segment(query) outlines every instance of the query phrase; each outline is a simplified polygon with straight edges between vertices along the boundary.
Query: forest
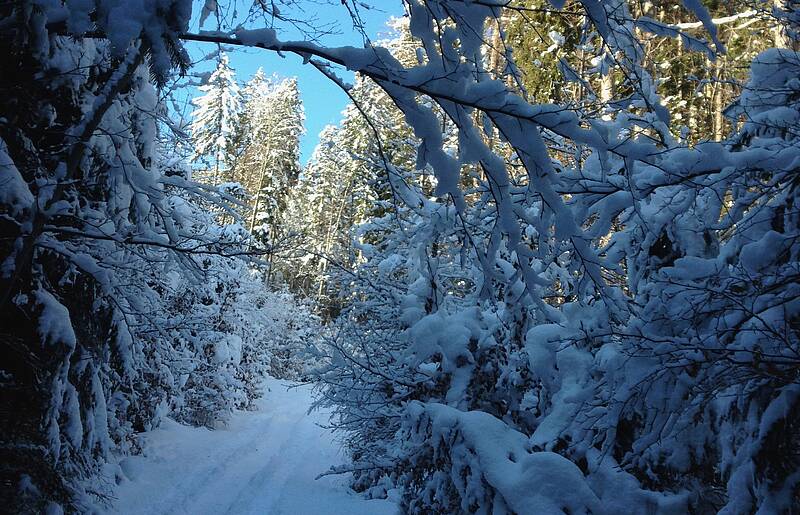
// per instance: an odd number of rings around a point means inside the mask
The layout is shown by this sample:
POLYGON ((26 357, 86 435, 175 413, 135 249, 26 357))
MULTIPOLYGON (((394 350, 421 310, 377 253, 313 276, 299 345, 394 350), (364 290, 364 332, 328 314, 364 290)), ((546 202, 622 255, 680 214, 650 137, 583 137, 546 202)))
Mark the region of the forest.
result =
POLYGON ((0 3, 0 441, 0 511, 19 514, 152 513, 607 515, 620 514, 800 515, 800 2, 788 0, 17 0, 0 3), (348 100, 337 122, 312 135, 307 131, 327 93, 304 90, 288 62, 309 69, 348 100), (253 75, 236 72, 241 55, 261 65, 253 75))

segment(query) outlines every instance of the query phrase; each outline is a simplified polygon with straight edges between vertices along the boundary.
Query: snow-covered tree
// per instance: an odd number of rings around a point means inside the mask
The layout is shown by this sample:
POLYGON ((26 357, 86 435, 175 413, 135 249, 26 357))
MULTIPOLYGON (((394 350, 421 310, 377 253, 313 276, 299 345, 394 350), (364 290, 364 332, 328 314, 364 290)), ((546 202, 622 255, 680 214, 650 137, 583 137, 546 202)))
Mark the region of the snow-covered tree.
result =
POLYGON ((246 407, 259 393, 259 378, 269 369, 290 376, 298 373, 296 342, 309 340, 314 317, 284 294, 272 295, 241 257, 249 257, 248 234, 236 224, 220 228, 207 206, 232 211, 231 203, 213 187, 189 181, 188 166, 170 154, 156 122, 163 113, 153 78, 163 85, 172 68, 189 62, 177 38, 188 27, 189 11, 183 2, 115 5, 107 18, 109 4, 46 5, 36 2, 19 2, 0 8, 4 24, 3 53, 22 66, 19 74, 0 82, 2 110, 10 117, 0 128, 0 214, 3 236, 0 246, 0 346, 2 361, 0 410, 15 416, 0 418, 3 440, 0 495, 7 511, 25 513, 95 512, 109 496, 116 480, 113 462, 138 448, 137 433, 156 427, 163 416, 171 415, 193 423, 213 425, 224 422, 233 407, 246 407), (85 32, 108 34, 109 39, 79 37, 85 32))
MULTIPOLYGON (((403 96, 401 73, 384 84, 422 140, 418 158, 436 169, 441 200, 427 204, 421 194, 402 196, 411 216, 387 238, 393 245, 372 246, 353 286, 354 301, 341 320, 341 337, 330 342, 319 377, 326 386, 323 402, 339 407, 334 421, 346 432, 355 461, 339 470, 355 472, 355 486, 377 496, 399 487, 405 509, 412 513, 527 512, 535 505, 544 513, 660 512, 789 512, 796 501, 798 461, 776 450, 791 447, 798 437, 791 414, 797 382, 784 374, 796 364, 797 335, 791 329, 797 298, 787 274, 796 264, 785 215, 795 203, 764 151, 765 146, 781 154, 793 145, 786 119, 794 119, 785 76, 776 69, 794 69, 785 52, 767 53, 756 59, 747 91, 731 113, 744 118, 743 133, 726 145, 706 144, 687 149, 669 131, 669 120, 631 27, 637 22, 623 1, 584 11, 626 77, 624 101, 600 117, 590 112, 568 113, 558 106, 526 107, 500 83, 487 80, 462 95, 449 85, 466 63, 479 76, 485 63, 477 50, 486 44, 475 18, 498 16, 445 2, 412 3, 412 25, 432 60, 408 75, 415 78, 408 89, 428 94, 458 127, 456 159, 442 151, 446 139, 433 114, 403 96), (458 176, 478 164, 474 191, 459 189, 458 176), (481 121, 484 134, 500 134, 504 146, 490 146, 472 122, 481 121), (457 27, 439 35, 440 26, 457 27)), ((568 80, 583 80, 574 70, 564 69, 568 80)), ((711 25, 702 9, 692 4, 699 17, 711 25)))
POLYGON ((241 142, 242 150, 236 162, 235 175, 247 190, 251 198, 248 216, 248 229, 269 245, 276 245, 284 234, 282 226, 289 193, 296 183, 299 175, 299 140, 304 131, 304 114, 296 79, 268 82, 261 73, 257 73, 245 88, 247 97, 241 125, 244 135, 241 142))
POLYGON ((192 100, 196 107, 192 114, 193 119, 191 129, 195 150, 193 161, 199 161, 210 168, 211 184, 215 186, 222 182, 226 182, 231 179, 229 169, 234 159, 234 140, 241 109, 241 95, 234 71, 230 66, 228 55, 220 50, 217 67, 211 74, 206 83, 198 87, 203 94, 192 100))
MULTIPOLYGON (((287 224, 301 235, 300 249, 292 254, 289 264, 289 281, 295 289, 315 298, 321 311, 335 312, 340 303, 339 292, 348 280, 340 274, 341 269, 351 269, 357 261, 360 250, 353 247, 354 228, 372 217, 391 210, 398 200, 390 183, 388 163, 409 173, 413 170, 417 141, 389 96, 372 80, 357 75, 349 94, 352 100, 344 109, 340 125, 326 127, 319 136, 319 143, 292 196, 287 224)), ((406 22, 401 19, 393 19, 391 25, 395 31, 394 38, 381 42, 397 57, 410 64, 415 58, 414 46, 406 22)))

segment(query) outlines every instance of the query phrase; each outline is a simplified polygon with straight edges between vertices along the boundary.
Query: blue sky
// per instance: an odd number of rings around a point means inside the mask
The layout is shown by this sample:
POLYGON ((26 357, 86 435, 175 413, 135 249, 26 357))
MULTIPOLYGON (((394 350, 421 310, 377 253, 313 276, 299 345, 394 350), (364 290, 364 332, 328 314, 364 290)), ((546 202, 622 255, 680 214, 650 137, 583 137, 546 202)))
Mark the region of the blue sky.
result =
MULTIPOLYGON (((349 100, 339 88, 310 65, 303 65, 301 58, 293 55, 282 57, 275 53, 260 49, 248 49, 234 48, 227 53, 241 83, 245 82, 261 67, 268 76, 275 74, 281 77, 297 77, 306 116, 306 133, 301 141, 301 162, 305 164, 316 146, 319 133, 326 125, 339 123, 341 112, 349 100)), ((312 6, 318 23, 335 25, 338 34, 330 34, 320 38, 319 43, 332 46, 346 45, 363 46, 363 37, 353 26, 351 19, 339 0, 324 0, 318 3, 309 2, 303 4, 312 6)), ((385 22, 392 16, 401 16, 403 12, 401 2, 396 0, 374 0, 364 4, 378 6, 371 9, 360 8, 359 12, 367 35, 373 40, 380 39, 389 32, 385 22)), ((211 45, 194 44, 188 47, 194 59, 215 50, 211 45)), ((197 71, 210 71, 216 63, 208 63, 198 66, 197 71)), ((296 33, 287 32, 283 34, 278 34, 283 39, 295 39, 300 36, 296 33)), ((352 74, 342 69, 338 74, 350 81, 352 74)), ((196 8, 198 14, 202 2, 196 8)))

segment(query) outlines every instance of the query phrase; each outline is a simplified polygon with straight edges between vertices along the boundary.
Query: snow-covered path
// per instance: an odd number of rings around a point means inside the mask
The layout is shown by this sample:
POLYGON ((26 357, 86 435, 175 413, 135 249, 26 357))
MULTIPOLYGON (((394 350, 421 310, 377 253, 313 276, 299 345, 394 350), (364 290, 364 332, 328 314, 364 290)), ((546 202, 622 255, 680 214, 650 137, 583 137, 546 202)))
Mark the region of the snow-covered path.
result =
POLYGON ((365 500, 347 490, 345 477, 330 476, 314 480, 319 473, 344 460, 331 434, 316 424, 325 422, 326 416, 320 413, 305 414, 311 402, 311 390, 305 386, 288 390, 284 381, 271 380, 266 384, 270 389, 260 401, 258 411, 236 413, 227 428, 214 430, 182 426, 170 420, 146 436, 145 455, 126 458, 121 465, 128 480, 119 485, 116 502, 109 512, 127 514, 192 514, 339 515, 395 515, 397 505, 385 500, 365 500))

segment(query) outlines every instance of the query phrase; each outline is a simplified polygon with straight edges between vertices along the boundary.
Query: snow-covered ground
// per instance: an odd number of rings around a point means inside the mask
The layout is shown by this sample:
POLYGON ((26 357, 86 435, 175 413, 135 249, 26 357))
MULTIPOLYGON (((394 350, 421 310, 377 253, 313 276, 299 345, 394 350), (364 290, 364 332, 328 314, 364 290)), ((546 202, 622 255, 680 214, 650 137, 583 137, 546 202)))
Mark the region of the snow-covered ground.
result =
POLYGON ((227 428, 215 430, 187 427, 170 420, 146 436, 145 455, 126 458, 121 465, 128 480, 119 485, 117 499, 110 512, 126 514, 213 514, 318 515, 331 514, 354 515, 393 515, 397 513, 396 505, 386 500, 365 500, 347 489, 345 476, 328 476, 315 480, 318 474, 345 460, 330 432, 317 425, 326 421, 325 413, 306 414, 312 399, 311 388, 304 386, 287 390, 287 382, 271 380, 267 384, 269 390, 259 402, 259 411, 236 413, 227 428))

